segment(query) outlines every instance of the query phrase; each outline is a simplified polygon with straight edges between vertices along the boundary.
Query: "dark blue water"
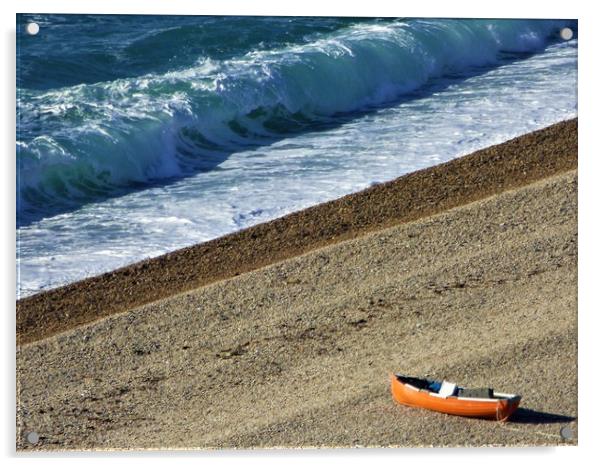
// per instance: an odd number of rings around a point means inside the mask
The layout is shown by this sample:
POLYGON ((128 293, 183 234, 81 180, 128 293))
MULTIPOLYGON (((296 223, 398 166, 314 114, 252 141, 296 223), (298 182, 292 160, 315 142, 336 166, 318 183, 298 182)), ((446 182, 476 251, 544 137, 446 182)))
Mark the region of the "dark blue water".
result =
POLYGON ((17 85, 21 88, 43 90, 134 77, 150 73, 159 73, 194 66, 200 58, 223 60, 242 55, 252 50, 272 50, 292 44, 301 44, 313 40, 321 34, 326 34, 349 25, 374 20, 357 18, 282 18, 242 17, 174 16, 103 15, 37 15, 23 14, 17 16, 17 26, 23 28, 30 20, 42 25, 42 32, 37 36, 20 35, 19 49, 20 61, 17 85))

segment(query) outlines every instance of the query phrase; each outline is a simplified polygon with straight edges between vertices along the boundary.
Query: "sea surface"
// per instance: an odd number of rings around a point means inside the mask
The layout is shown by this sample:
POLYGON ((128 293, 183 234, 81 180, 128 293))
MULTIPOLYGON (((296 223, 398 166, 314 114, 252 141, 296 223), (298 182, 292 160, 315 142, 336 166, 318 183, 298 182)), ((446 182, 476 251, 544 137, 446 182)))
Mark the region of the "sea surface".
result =
POLYGON ((17 297, 22 297, 245 228, 450 159, 577 115, 577 22, 568 20, 489 20, 249 17, 92 15, 26 15, 17 15, 17 297), (32 20, 40 25, 39 35, 27 36, 24 25, 32 20), (569 26, 576 35, 567 42, 559 37, 560 28, 569 26))

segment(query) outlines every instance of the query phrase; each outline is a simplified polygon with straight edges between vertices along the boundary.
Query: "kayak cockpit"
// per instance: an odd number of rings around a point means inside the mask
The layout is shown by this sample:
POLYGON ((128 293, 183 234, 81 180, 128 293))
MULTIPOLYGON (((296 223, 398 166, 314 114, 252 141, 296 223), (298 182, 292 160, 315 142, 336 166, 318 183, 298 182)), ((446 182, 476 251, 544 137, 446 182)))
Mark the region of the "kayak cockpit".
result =
POLYGON ((492 388, 487 387, 481 388, 467 388, 458 386, 452 382, 413 377, 396 374, 397 380, 405 385, 409 388, 419 391, 427 392, 430 395, 443 398, 454 397, 460 399, 466 399, 484 401, 489 400, 493 401, 502 400, 511 400, 519 396, 517 395, 497 392, 492 388))

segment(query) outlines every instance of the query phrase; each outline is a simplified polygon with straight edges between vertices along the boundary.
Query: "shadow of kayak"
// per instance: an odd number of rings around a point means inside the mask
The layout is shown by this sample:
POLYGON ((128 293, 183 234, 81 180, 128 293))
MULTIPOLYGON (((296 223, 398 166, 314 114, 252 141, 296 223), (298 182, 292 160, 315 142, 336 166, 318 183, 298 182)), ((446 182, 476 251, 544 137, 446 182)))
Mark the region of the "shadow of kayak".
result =
POLYGON ((576 420, 576 417, 533 410, 525 408, 518 408, 509 420, 510 423, 527 424, 543 424, 566 423, 576 420))

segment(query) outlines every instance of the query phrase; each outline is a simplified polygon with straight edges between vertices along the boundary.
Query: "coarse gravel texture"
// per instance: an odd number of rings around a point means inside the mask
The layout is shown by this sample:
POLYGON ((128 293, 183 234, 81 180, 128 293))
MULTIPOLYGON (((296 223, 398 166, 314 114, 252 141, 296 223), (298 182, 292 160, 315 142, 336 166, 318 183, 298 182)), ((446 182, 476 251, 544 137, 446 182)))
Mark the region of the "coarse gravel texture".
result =
POLYGON ((17 348, 17 446, 18 450, 167 448, 171 449, 294 447, 536 445, 577 444, 577 170, 570 170, 429 216, 314 249, 305 254, 79 326, 17 348), (524 396, 521 407, 507 423, 455 417, 396 404, 391 397, 388 378, 390 372, 447 379, 465 386, 487 386, 524 396), (41 441, 31 446, 24 438, 30 430, 38 433, 41 441), (559 434, 564 425, 573 429, 574 439, 564 440, 559 434))

